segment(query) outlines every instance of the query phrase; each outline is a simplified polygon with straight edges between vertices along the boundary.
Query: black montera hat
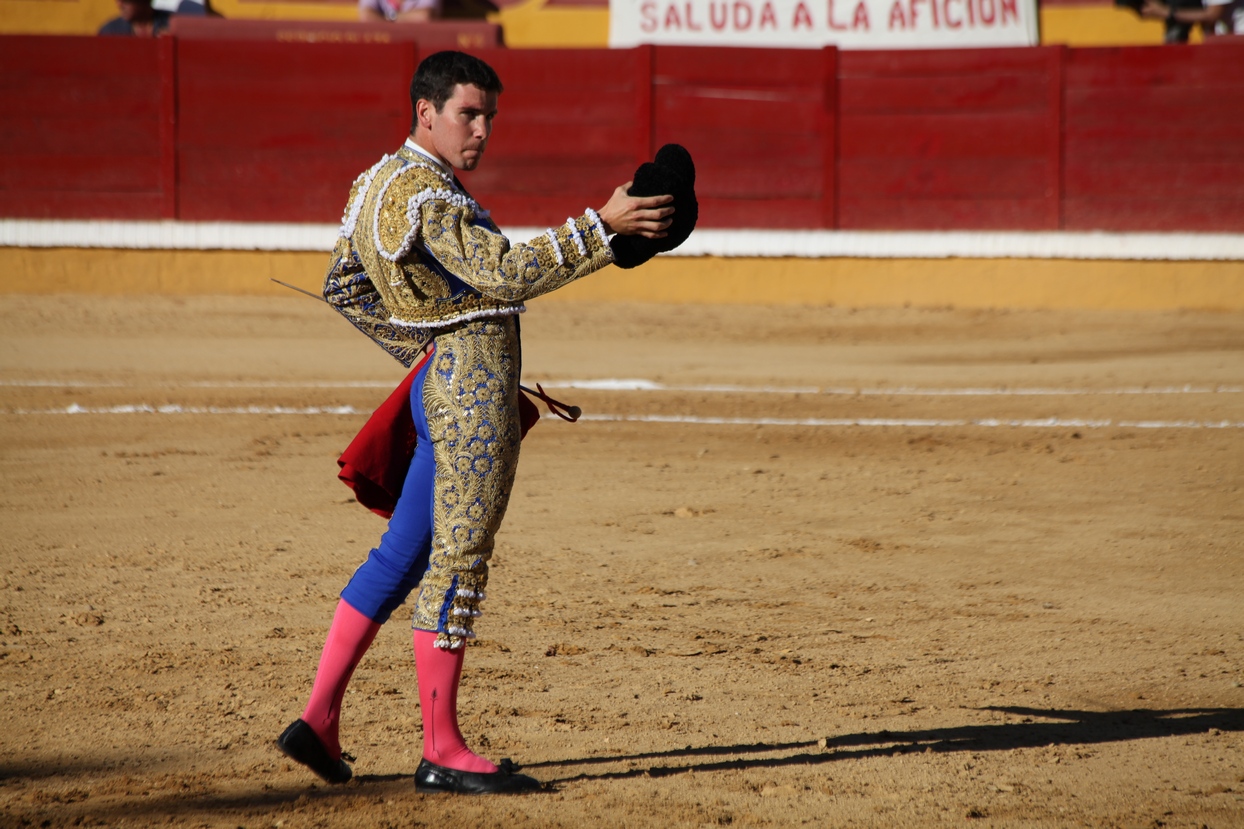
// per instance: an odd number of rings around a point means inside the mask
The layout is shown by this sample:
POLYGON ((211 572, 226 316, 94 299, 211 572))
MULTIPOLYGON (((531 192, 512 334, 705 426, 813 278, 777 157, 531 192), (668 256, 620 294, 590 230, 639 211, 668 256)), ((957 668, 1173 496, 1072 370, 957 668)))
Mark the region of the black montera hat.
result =
POLYGON ((654 162, 642 164, 636 171, 628 195, 636 196, 674 195, 673 213, 666 237, 659 239, 649 239, 639 235, 615 236, 611 241, 615 264, 624 269, 634 268, 661 253, 672 250, 685 242, 694 229, 698 218, 698 204, 694 190, 695 168, 690 153, 682 146, 668 143, 657 152, 654 162))

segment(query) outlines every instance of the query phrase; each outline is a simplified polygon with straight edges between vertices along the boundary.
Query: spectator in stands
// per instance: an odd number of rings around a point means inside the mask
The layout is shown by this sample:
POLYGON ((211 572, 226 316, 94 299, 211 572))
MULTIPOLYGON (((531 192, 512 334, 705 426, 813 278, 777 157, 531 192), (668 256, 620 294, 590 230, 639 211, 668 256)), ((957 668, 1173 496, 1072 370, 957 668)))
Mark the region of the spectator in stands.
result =
POLYGON ((157 11, 162 10, 182 16, 195 16, 199 17, 208 16, 220 17, 212 11, 208 0, 153 0, 153 6, 157 11))
POLYGON ((359 19, 364 22, 425 23, 440 16, 441 5, 440 0, 359 0, 359 19))
POLYGON ((1244 11, 1240 0, 1201 0, 1193 5, 1177 0, 1171 0, 1169 5, 1159 0, 1145 0, 1141 13, 1142 17, 1165 20, 1166 34, 1164 41, 1168 43, 1182 43, 1187 42, 1192 26, 1200 24, 1205 35, 1210 36, 1217 34, 1244 34, 1244 11))
POLYGON ((1216 34, 1235 35, 1244 36, 1244 0, 1233 0, 1226 8, 1225 19, 1216 24, 1216 34))
POLYGON ((156 37, 167 31, 171 14, 153 9, 152 0, 117 0, 119 16, 106 22, 98 31, 99 35, 112 36, 156 37))

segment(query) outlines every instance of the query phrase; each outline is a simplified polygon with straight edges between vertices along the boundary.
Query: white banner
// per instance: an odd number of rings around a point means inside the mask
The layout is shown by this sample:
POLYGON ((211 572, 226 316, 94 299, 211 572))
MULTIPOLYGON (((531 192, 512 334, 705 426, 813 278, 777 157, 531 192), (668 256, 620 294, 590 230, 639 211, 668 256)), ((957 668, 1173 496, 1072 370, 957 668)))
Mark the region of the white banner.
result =
POLYGON ((622 48, 644 44, 743 47, 816 48, 831 45, 844 49, 904 49, 1030 46, 1039 43, 1036 0, 610 0, 610 46, 622 48))

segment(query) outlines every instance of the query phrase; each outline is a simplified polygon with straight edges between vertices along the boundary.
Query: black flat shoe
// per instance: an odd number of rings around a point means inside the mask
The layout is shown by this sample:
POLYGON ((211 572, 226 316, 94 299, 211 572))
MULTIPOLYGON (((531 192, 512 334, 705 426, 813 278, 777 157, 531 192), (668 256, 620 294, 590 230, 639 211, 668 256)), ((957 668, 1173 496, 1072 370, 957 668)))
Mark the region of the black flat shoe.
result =
POLYGON ((277 747, 289 758, 307 767, 317 775, 330 784, 340 784, 349 781, 352 776, 351 767, 342 759, 334 759, 329 755, 328 750, 309 724, 299 718, 285 730, 276 741, 277 747))
POLYGON ((415 789, 420 792, 447 792, 465 794, 513 794, 540 790, 543 784, 531 777, 517 773, 520 767, 507 758, 501 761, 498 771, 490 773, 465 772, 448 768, 432 763, 426 759, 422 759, 415 774, 415 789))

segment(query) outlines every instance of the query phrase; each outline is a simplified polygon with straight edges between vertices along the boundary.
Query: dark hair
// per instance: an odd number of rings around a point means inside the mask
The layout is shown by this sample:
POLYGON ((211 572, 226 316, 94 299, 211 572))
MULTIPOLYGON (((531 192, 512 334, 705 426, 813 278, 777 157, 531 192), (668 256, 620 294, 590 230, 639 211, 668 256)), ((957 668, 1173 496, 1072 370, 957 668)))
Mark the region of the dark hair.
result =
POLYGON ((422 99, 430 101, 439 113, 445 103, 452 96, 456 85, 473 85, 486 92, 502 93, 503 86, 496 72, 481 59, 459 51, 442 51, 433 54, 421 61, 411 82, 410 93, 412 108, 412 132, 417 124, 417 115, 413 113, 418 101, 422 99))

